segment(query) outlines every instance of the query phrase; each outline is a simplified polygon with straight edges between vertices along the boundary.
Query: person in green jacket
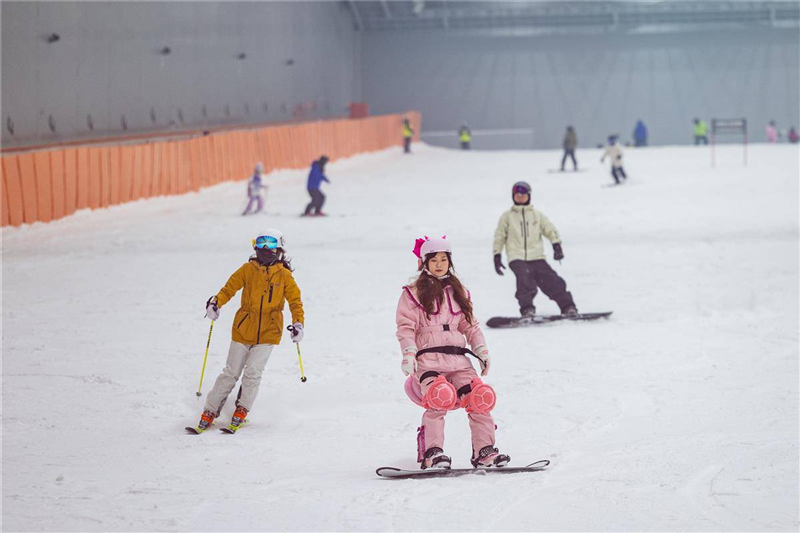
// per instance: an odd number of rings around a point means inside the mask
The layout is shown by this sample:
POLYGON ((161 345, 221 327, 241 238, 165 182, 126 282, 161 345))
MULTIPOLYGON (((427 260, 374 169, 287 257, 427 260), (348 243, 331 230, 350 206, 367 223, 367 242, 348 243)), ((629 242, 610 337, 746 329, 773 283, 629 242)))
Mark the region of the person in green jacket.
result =
POLYGON ((698 118, 694 118, 694 137, 695 145, 698 145, 702 143, 706 145, 708 144, 708 124, 704 121, 698 118))
POLYGON ((504 275, 501 253, 505 248, 510 267, 516 276, 517 286, 516 297, 519 303, 521 316, 526 317, 536 315, 533 300, 539 289, 559 306, 562 314, 572 316, 578 313, 571 293, 567 291, 566 282, 550 267, 545 258, 542 235, 551 241, 553 249, 553 259, 559 261, 564 258, 560 236, 557 229, 547 217, 530 205, 531 195, 531 186, 525 182, 517 182, 512 189, 513 206, 501 216, 495 232, 493 248, 495 270, 498 275, 504 275))
POLYGON ((402 130, 404 142, 404 153, 411 153, 411 144, 414 133, 414 131, 411 127, 409 119, 405 118, 403 122, 403 126, 402 130))
POLYGON ((459 139, 462 150, 471 150, 471 132, 468 126, 462 125, 459 130, 459 139))

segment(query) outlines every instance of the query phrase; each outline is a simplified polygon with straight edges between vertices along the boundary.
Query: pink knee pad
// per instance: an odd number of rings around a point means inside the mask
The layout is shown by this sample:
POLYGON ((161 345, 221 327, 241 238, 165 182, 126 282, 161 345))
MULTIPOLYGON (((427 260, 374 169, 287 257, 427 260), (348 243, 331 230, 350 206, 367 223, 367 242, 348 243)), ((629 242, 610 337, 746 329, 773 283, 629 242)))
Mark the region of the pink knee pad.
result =
POLYGON ((480 378, 476 376, 471 383, 471 392, 462 399, 462 404, 468 413, 472 413, 485 414, 491 411, 494 407, 496 403, 496 393, 492 387, 482 382, 480 378))
POLYGON ((439 410, 444 411, 450 410, 455 408, 457 403, 457 392, 454 386, 446 380, 444 376, 439 375, 429 388, 423 400, 423 406, 427 409, 439 410))

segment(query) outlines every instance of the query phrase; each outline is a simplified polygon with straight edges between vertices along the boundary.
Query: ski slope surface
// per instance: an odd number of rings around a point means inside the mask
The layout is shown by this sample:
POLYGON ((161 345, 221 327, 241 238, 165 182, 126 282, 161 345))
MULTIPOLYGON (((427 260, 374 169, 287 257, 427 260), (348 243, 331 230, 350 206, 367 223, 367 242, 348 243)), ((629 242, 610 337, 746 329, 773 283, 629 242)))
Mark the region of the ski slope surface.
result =
MULTIPOLYGON (((2 232, 2 514, 4 531, 780 531, 798 530, 798 286, 799 280, 798 147, 786 145, 751 145, 748 167, 741 166, 741 146, 718 147, 717 168, 711 168, 708 147, 669 147, 626 150, 627 184, 615 188, 597 149, 578 150, 582 173, 547 173, 560 163, 560 151, 461 152, 416 145, 411 156, 394 149, 328 164, 326 218, 298 218, 307 201, 304 170, 270 173, 265 215, 242 217, 247 183, 231 182, 185 196, 147 200, 2 232), (448 235, 459 275, 472 293, 478 320, 517 313, 513 273, 494 274, 491 243, 498 218, 511 204, 511 185, 520 179, 532 183, 534 203, 561 231, 565 260, 550 263, 565 278, 580 311, 615 311, 610 320, 587 323, 556 323, 515 330, 484 330, 493 362, 487 381, 497 389, 497 446, 518 466, 549 458, 552 467, 539 473, 415 480, 385 480, 374 475, 378 466, 416 469, 416 431, 423 411, 405 397, 394 320, 397 299, 417 267, 411 251, 415 237, 448 235), (306 309, 306 335, 301 347, 307 382, 301 384, 297 353, 286 335, 268 363, 249 425, 234 436, 214 430, 198 436, 185 435, 183 427, 197 422, 206 394, 224 365, 238 296, 224 308, 214 328, 201 399, 196 396, 209 327, 203 305, 252 254, 251 239, 270 226, 284 231, 306 309)), ((449 413, 445 449, 456 467, 468 467, 471 450, 465 412, 449 413)), ((557 313, 556 305, 540 293, 535 300, 540 313, 557 313)), ((229 421, 234 403, 229 400, 220 420, 229 421)))

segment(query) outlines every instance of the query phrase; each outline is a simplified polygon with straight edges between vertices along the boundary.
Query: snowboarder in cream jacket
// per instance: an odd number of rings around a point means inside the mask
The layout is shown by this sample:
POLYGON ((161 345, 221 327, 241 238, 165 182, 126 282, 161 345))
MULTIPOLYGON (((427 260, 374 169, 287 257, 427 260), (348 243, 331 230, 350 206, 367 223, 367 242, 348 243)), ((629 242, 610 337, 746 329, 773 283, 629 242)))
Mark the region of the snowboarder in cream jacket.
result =
POLYGON ((517 288, 516 295, 522 317, 534 316, 536 311, 533 301, 539 289, 559 306, 561 313, 567 315, 576 315, 577 311, 572 295, 567 290, 566 283, 548 264, 545 257, 542 235, 552 242, 553 250, 553 259, 560 261, 564 256, 558 231, 549 219, 530 205, 531 195, 531 186, 525 182, 517 182, 512 189, 513 206, 501 216, 495 232, 493 249, 495 269, 498 275, 504 275, 501 252, 505 248, 510 267, 516 276, 517 288))

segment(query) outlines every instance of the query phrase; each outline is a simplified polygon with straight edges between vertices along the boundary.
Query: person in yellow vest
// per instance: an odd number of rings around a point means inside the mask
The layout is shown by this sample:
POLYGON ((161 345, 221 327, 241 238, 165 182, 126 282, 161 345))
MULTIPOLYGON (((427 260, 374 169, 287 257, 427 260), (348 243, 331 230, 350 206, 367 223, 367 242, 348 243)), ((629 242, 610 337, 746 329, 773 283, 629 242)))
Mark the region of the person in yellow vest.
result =
POLYGON ((404 153, 411 153, 411 142, 414 134, 414 130, 411 127, 409 119, 405 118, 403 122, 403 127, 402 131, 404 140, 404 153))
POLYGON ((462 125, 459 130, 458 135, 459 133, 459 139, 462 150, 471 150, 471 132, 467 125, 462 125))
POLYGON ((695 145, 698 145, 702 143, 708 145, 708 124, 704 121, 698 118, 694 118, 694 137, 695 145))

